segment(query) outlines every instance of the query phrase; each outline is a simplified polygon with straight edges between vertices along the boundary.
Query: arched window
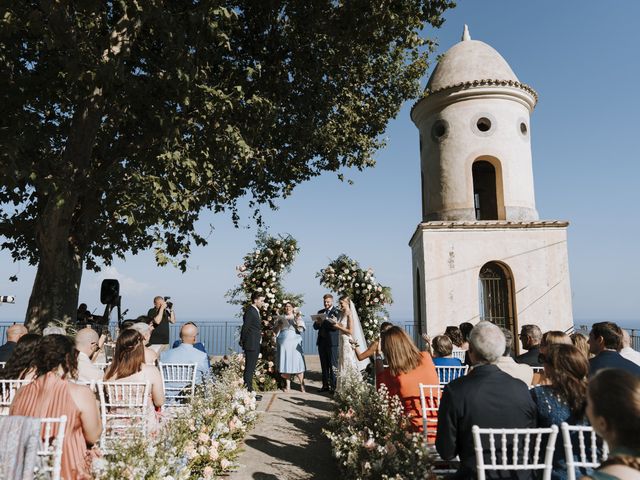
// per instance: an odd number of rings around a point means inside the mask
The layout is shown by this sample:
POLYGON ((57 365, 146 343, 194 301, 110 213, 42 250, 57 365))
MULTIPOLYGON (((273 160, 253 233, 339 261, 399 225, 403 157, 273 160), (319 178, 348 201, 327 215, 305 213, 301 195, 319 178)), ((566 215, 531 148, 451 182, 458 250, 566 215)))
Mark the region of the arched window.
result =
POLYGON ((517 333, 514 316, 513 282, 509 271, 504 266, 497 262, 489 262, 480 269, 479 280, 480 320, 485 320, 510 330, 514 334, 514 338, 517 338, 517 333))
POLYGON ((496 171, 493 165, 487 161, 481 160, 473 163, 472 170, 475 214, 476 220, 498 220, 498 204, 496 184, 496 171))

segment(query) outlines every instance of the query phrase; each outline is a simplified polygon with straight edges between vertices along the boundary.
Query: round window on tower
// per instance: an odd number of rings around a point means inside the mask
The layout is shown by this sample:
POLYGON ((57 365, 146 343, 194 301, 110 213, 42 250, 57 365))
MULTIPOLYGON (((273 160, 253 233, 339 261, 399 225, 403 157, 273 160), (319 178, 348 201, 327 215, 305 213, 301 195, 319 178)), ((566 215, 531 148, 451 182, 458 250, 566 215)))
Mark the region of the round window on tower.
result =
POLYGON ((477 121, 476 125, 478 129, 482 132, 488 132, 491 128, 492 123, 490 119, 485 117, 482 117, 477 121))
POLYGON ((431 129, 431 136, 434 141, 439 142, 446 138, 448 134, 449 130, 449 126, 447 120, 439 119, 434 122, 431 129))
POLYGON ((472 117, 470 126, 472 131, 477 135, 482 136, 488 136, 492 135, 496 129, 496 121, 494 117, 490 114, 486 112, 481 112, 472 117))
POLYGON ((521 134, 526 136, 528 132, 528 128, 525 122, 521 122, 519 127, 520 129, 521 134))

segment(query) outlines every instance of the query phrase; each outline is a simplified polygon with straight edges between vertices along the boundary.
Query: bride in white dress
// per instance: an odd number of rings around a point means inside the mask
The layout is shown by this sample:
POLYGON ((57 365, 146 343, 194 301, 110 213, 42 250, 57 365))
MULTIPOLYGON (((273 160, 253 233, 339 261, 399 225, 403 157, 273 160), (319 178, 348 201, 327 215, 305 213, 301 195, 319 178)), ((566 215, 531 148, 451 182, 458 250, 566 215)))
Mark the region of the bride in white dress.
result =
POLYGON ((340 300, 341 317, 335 324, 335 329, 341 333, 339 339, 339 352, 337 376, 337 390, 341 390, 342 384, 348 376, 347 372, 351 371, 357 375, 368 366, 369 360, 358 361, 354 349, 349 341, 357 343, 361 348, 366 346, 363 330, 354 305, 348 296, 342 296, 340 300))

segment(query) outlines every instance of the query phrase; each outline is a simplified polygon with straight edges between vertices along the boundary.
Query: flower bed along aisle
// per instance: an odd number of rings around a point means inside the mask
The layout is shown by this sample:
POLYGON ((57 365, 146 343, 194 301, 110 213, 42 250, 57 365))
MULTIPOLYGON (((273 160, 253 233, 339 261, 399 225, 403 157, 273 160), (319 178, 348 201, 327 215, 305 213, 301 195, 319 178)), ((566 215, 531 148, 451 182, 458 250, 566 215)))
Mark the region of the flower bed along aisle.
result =
POLYGON ((173 417, 166 422, 165 426, 157 435, 144 437, 139 435, 129 440, 124 440, 108 455, 94 461, 94 473, 96 480, 139 479, 155 480, 212 479, 233 469, 244 439, 257 420, 255 395, 244 388, 239 370, 239 361, 234 354, 226 363, 217 363, 212 366, 215 382, 207 382, 200 386, 193 401, 173 417))
POLYGON ((344 478, 363 480, 376 479, 396 479, 411 480, 435 478, 432 472, 433 459, 428 449, 426 441, 421 433, 410 432, 408 420, 397 396, 390 397, 384 386, 377 392, 375 387, 363 381, 358 374, 347 379, 344 390, 337 392, 334 397, 336 408, 325 431, 331 442, 333 454, 337 461, 344 478))

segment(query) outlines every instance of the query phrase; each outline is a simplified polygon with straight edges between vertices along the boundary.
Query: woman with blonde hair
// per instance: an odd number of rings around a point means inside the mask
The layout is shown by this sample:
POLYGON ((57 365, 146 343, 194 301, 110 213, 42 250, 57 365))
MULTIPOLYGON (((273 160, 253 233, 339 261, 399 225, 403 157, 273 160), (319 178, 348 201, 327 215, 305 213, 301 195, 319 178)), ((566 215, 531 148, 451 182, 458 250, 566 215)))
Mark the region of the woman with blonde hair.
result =
MULTIPOLYGON (((571 338, 565 332, 559 331, 548 331, 543 334, 539 349, 539 354, 538 358, 541 365, 545 365, 545 357, 548 352, 550 346, 559 344, 572 345, 571 338)), ((535 372, 532 382, 532 385, 548 385, 550 381, 546 375, 546 371, 535 372)))
POLYGON ((592 358, 589 349, 588 340, 586 336, 577 332, 570 335, 570 338, 574 346, 575 346, 584 354, 587 359, 592 358))
MULTIPOLYGON (((414 344, 411 339, 403 329, 397 326, 392 326, 382 333, 381 340, 381 348, 388 366, 385 370, 378 375, 378 385, 386 385, 390 395, 397 395, 402 403, 405 411, 415 431, 422 431, 423 427, 422 421, 419 384, 439 385, 439 379, 431 355, 427 352, 421 352, 414 344)), ((435 436, 429 440, 434 442, 435 436)))

